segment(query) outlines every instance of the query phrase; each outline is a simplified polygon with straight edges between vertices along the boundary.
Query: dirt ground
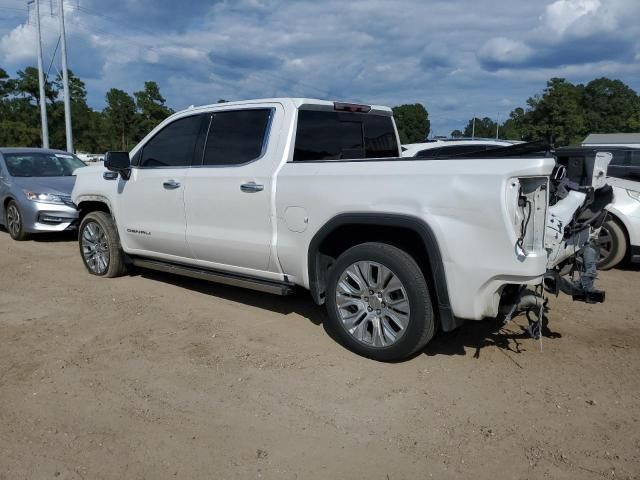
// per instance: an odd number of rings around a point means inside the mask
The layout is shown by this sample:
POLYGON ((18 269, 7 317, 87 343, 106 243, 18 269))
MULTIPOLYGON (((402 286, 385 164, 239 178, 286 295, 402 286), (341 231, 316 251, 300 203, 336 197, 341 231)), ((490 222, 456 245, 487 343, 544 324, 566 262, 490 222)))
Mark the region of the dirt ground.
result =
POLYGON ((282 479, 494 479, 561 479, 640 478, 640 269, 631 266, 601 274, 600 286, 607 290, 607 303, 587 306, 564 298, 551 300, 550 331, 540 344, 522 333, 523 318, 501 330, 494 321, 470 322, 454 333, 438 335, 424 353, 404 363, 382 364, 360 358, 335 343, 322 328, 324 312, 305 294, 284 298, 145 271, 111 281, 86 274, 72 236, 16 243, 0 230, 0 479, 247 478, 282 479))

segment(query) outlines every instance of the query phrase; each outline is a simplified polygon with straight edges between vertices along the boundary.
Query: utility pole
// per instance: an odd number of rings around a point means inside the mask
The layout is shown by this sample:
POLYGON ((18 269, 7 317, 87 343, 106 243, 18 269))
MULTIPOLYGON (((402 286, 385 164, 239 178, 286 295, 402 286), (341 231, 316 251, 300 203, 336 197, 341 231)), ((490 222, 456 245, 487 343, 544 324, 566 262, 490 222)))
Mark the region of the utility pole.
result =
POLYGON ((473 115, 472 126, 472 141, 475 137, 475 126, 476 114, 475 111, 473 115))
POLYGON ((37 33, 37 50, 39 90, 39 96, 42 137, 42 147, 49 149, 49 141, 47 115, 46 105, 45 88, 43 68, 42 51, 41 34, 39 0, 34 0, 35 6, 36 27, 37 33))
POLYGON ((498 140, 499 136, 499 113, 497 114, 496 127, 496 140, 498 140))
POLYGON ((58 0, 59 8, 59 17, 61 37, 62 72, 63 81, 64 103, 65 120, 66 140, 66 149, 69 153, 73 153, 73 148, 72 125, 71 119, 70 96, 68 78, 67 56, 66 45, 66 38, 64 18, 64 0, 58 0))

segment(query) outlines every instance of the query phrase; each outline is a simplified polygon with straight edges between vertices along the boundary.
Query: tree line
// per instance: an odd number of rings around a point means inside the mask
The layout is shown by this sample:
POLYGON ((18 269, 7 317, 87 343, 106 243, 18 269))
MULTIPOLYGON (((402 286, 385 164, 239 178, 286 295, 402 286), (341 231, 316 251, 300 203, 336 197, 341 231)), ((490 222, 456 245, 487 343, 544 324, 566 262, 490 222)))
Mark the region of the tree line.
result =
MULTIPOLYGON (((498 127, 498 137, 502 139, 521 140, 535 140, 544 139, 555 145, 578 143, 589 133, 631 132, 640 130, 640 98, 636 92, 619 80, 599 78, 584 85, 575 85, 562 78, 553 78, 548 81, 544 91, 529 98, 525 107, 515 108, 501 125, 489 117, 475 118, 475 136, 494 138, 498 127)), ((154 127, 172 113, 156 82, 146 80, 142 89, 131 94, 113 87, 105 95, 106 106, 101 112, 88 107, 86 86, 82 80, 69 71, 69 82, 73 125, 74 145, 78 152, 104 152, 108 150, 129 150, 154 127)), ((38 71, 33 67, 27 67, 12 78, 0 67, 0 146, 41 146, 38 71)), ((424 105, 417 103, 392 107, 402 144, 424 141, 430 134, 429 114, 424 105)), ((45 85, 50 143, 50 147, 64 149, 66 144, 62 95, 62 81, 59 73, 53 80, 46 79, 45 85)), ((474 129, 474 119, 470 119, 464 129, 451 132, 452 137, 471 137, 474 129)))
MULTIPOLYGON (((554 145, 559 146, 580 143, 589 133, 624 133, 640 131, 640 98, 635 91, 621 81, 602 77, 591 81, 585 85, 581 84, 575 85, 565 79, 553 78, 548 81, 544 91, 527 99, 525 107, 515 108, 504 122, 500 124, 488 117, 475 119, 475 136, 494 138, 498 127, 498 137, 503 139, 531 141, 536 140, 545 140, 554 145)), ((472 117, 463 130, 451 131, 451 137, 472 137, 474 120, 472 117)))
MULTIPOLYGON (((112 88, 106 94, 106 107, 101 111, 96 111, 87 105, 87 93, 84 82, 68 70, 74 145, 77 151, 92 152, 104 152, 108 150, 129 150, 156 125, 174 112, 166 103, 156 82, 147 80, 141 90, 134 92, 133 96, 122 90, 112 88)), ((15 78, 11 77, 0 67, 0 146, 18 146, 37 147, 42 145, 40 122, 38 70, 31 66, 17 72, 15 78)), ((45 94, 47 107, 50 148, 66 149, 62 79, 59 73, 54 79, 45 81, 45 94)))

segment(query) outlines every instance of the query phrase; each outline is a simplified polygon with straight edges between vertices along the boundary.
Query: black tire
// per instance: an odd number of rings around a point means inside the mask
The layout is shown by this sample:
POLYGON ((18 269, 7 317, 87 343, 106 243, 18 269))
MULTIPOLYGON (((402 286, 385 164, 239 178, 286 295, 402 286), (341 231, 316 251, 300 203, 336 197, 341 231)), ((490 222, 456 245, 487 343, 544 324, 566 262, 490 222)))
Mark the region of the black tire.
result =
POLYGON ((118 277, 124 275, 127 271, 127 267, 125 263, 125 255, 121 247, 117 230, 113 220, 109 213, 100 211, 96 211, 88 214, 84 217, 80 224, 78 232, 78 240, 81 258, 88 272, 93 275, 110 278, 118 277), (105 251, 108 252, 108 257, 105 262, 106 266, 101 263, 98 268, 96 263, 85 255, 85 250, 88 244, 82 242, 89 239, 91 232, 103 232, 104 238, 100 236, 101 241, 95 242, 100 244, 101 252, 105 251))
MULTIPOLYGON (((331 268, 328 278, 326 305, 328 313, 328 327, 342 344, 352 351, 362 356, 380 361, 398 361, 410 357, 423 348, 433 337, 436 327, 432 304, 426 280, 421 270, 413 258, 406 252, 396 247, 381 243, 365 243, 353 247, 342 253, 331 268), (386 346, 374 346, 363 343, 349 332, 342 319, 338 304, 337 296, 338 284, 348 268, 361 261, 375 262, 389 269, 399 280, 405 292, 410 309, 406 327, 394 342, 386 346)), ((357 301, 362 302, 358 296, 357 301)))
POLYGON ((5 212, 5 226, 11 237, 13 239, 17 241, 23 241, 28 239, 29 235, 24 230, 24 224, 22 212, 17 204, 13 199, 7 205, 5 212))
POLYGON ((603 224, 598 241, 600 248, 600 259, 598 263, 598 269, 603 270, 608 270, 613 268, 619 264, 625 257, 627 252, 627 241, 625 233, 623 229, 616 220, 610 218, 603 224))

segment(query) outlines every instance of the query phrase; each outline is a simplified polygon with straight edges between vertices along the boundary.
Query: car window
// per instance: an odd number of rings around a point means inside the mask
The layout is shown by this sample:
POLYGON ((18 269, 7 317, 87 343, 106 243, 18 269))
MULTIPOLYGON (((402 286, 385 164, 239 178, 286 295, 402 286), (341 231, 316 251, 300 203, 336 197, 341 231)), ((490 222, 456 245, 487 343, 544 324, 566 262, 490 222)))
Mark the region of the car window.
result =
POLYGON ((358 113, 323 111, 301 110, 298 114, 298 121, 293 161, 336 160, 341 160, 371 158, 393 158, 399 155, 397 142, 391 116, 374 115, 358 113))
POLYGON ((71 176, 76 169, 87 165, 73 154, 59 153, 29 152, 22 153, 5 153, 4 156, 7 169, 10 175, 14 177, 48 177, 71 176))
POLYGON ((203 161, 203 165, 237 165, 247 163, 258 158, 262 155, 269 123, 273 109, 248 109, 244 110, 217 112, 213 115, 206 143, 203 161))
POLYGON ((630 156, 629 163, 630 161, 630 166, 635 167, 639 167, 640 169, 640 150, 636 151, 634 151, 630 152, 630 156))
POLYGON ((202 115, 194 115, 176 120, 165 127, 146 143, 143 148, 139 163, 140 167, 177 167, 190 166, 192 163, 196 143, 200 130, 204 116, 202 115))
POLYGON ((612 150, 612 151, 608 152, 612 154, 612 159, 610 163, 610 165, 615 166, 623 166, 628 164, 628 160, 627 152, 625 151, 621 151, 612 150))

